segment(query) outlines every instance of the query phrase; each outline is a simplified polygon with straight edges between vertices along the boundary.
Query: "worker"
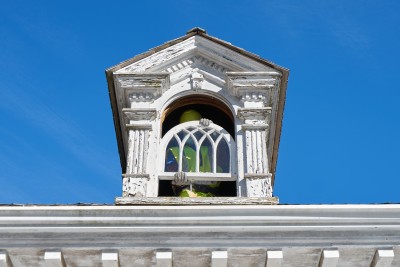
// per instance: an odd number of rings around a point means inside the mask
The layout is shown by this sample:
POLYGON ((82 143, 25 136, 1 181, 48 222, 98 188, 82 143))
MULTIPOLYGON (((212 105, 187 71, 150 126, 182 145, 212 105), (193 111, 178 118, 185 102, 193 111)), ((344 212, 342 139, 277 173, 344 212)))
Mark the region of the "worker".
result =
MULTIPOLYGON (((197 181, 193 183, 188 183, 186 172, 196 172, 196 149, 193 141, 190 137, 184 145, 182 159, 182 172, 176 172, 172 184, 173 191, 176 196, 185 197, 210 197, 217 196, 219 191, 220 182, 208 181, 197 181)), ((199 157, 200 155, 199 170, 201 172, 212 172, 211 160, 210 159, 212 152, 212 146, 204 145, 204 141, 200 148, 199 157)), ((177 146, 168 147, 167 150, 165 171, 178 171, 179 153, 179 147, 177 146)), ((201 124, 208 126, 211 122, 210 120, 202 118, 201 114, 195 110, 191 109, 184 111, 180 117, 179 122, 182 123, 190 121, 200 121, 201 124)))

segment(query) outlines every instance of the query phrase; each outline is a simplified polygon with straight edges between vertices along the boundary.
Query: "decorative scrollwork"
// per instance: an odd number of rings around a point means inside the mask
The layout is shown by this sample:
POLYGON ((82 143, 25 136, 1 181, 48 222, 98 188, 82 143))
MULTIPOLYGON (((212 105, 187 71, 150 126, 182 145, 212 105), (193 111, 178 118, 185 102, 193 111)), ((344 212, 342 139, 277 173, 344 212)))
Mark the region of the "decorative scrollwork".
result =
POLYGON ((127 109, 123 109, 122 111, 129 120, 137 120, 135 121, 142 120, 153 120, 157 117, 157 113, 156 109, 131 109, 125 108, 127 109))

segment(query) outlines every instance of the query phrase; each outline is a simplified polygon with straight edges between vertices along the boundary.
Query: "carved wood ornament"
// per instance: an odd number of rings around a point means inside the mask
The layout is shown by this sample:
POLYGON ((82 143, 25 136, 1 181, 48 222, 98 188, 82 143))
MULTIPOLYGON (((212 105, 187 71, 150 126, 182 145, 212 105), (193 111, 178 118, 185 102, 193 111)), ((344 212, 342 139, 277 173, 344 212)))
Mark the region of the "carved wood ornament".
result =
MULTIPOLYGON (((234 125, 233 137, 236 142, 234 149, 234 172, 225 176, 236 181, 237 189, 236 197, 273 198, 272 190, 274 177, 288 71, 261 58, 206 34, 202 31, 194 31, 185 36, 165 44, 146 53, 133 58, 107 70, 107 75, 122 166, 124 171, 123 178, 123 198, 157 198, 160 179, 166 179, 162 166, 165 159, 165 149, 163 141, 162 125, 166 116, 179 107, 191 104, 209 103, 230 116, 234 125)), ((189 174, 194 179, 205 179, 207 173, 189 174)), ((219 177, 211 177, 211 172, 206 179, 216 179, 219 177)))

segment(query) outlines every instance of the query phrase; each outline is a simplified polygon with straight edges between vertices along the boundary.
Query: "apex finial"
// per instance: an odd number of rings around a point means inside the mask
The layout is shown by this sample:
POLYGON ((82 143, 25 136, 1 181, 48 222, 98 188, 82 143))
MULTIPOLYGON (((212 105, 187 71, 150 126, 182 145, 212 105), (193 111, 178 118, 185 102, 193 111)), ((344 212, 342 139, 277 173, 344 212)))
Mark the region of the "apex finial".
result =
POLYGON ((186 34, 195 33, 200 33, 198 32, 205 34, 207 34, 206 30, 203 29, 199 27, 195 27, 191 29, 186 32, 186 34))

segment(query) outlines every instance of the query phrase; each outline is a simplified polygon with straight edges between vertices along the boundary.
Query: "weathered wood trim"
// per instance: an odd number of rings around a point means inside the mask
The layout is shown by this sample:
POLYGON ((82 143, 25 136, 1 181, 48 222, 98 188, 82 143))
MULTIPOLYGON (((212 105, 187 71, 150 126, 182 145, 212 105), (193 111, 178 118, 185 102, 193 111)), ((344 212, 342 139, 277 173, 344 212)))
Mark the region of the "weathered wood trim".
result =
POLYGON ((150 130, 152 129, 152 124, 148 124, 144 123, 143 124, 137 123, 134 123, 130 124, 126 124, 126 130, 133 130, 137 129, 150 130))
POLYGON ((11 262, 7 253, 2 251, 0 253, 0 266, 3 267, 12 267, 11 262))
POLYGON ((282 266, 283 258, 283 251, 281 250, 269 250, 267 251, 266 260, 266 267, 280 267, 282 266))
POLYGON ((272 108, 270 107, 263 107, 261 108, 242 108, 238 109, 237 115, 241 118, 247 120, 252 120, 256 119, 263 120, 267 120, 269 123, 269 118, 271 115, 272 108))
POLYGON ((121 175, 123 176, 121 177, 126 178, 145 178, 149 179, 150 178, 149 174, 141 173, 135 174, 137 173, 125 174, 127 173, 121 175))
POLYGON ((102 252, 101 259, 102 263, 102 267, 120 267, 119 258, 118 252, 102 252))
POLYGON ((45 251, 44 255, 44 259, 46 266, 47 267, 66 267, 65 261, 63 255, 61 251, 45 251))
POLYGON ((245 179, 260 179, 271 178, 272 176, 272 174, 270 173, 245 173, 244 176, 245 179))
POLYGON ((123 107, 122 112, 128 119, 133 120, 154 120, 157 116, 157 110, 154 108, 139 108, 135 109, 131 108, 124 108, 123 107))
POLYGON ((372 260, 370 267, 387 267, 391 266, 392 262, 394 258, 394 250, 392 249, 377 249, 372 260))
POLYGON ((211 262, 211 267, 227 267, 228 265, 228 251, 212 251, 211 262))
POLYGON ((173 265, 173 256, 172 252, 156 252, 156 261, 157 267, 172 267, 173 265))
POLYGON ((264 130, 268 129, 269 125, 267 124, 243 124, 242 127, 242 129, 247 130, 264 130))
MULTIPOLYGON (((229 173, 226 174, 222 173, 194 173, 186 172, 187 179, 192 182, 199 181, 235 181, 237 180, 237 176, 229 173)), ((158 176, 159 180, 174 180, 174 173, 160 173, 158 176)))
POLYGON ((274 205, 278 204, 278 199, 274 197, 266 198, 256 198, 234 197, 213 197, 209 198, 205 197, 201 198, 177 197, 145 197, 141 198, 123 197, 118 197, 114 200, 116 205, 160 205, 164 206, 173 205, 274 205))

